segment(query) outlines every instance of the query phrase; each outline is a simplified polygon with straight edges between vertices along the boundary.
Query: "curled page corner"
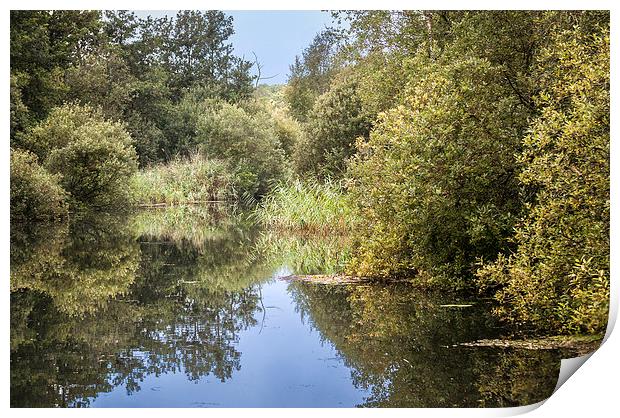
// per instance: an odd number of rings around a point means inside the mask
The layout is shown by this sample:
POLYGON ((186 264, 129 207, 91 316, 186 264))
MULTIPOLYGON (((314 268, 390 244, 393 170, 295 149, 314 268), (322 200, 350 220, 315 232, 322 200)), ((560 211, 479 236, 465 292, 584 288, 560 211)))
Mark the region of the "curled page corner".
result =
POLYGON ((561 360, 560 370, 557 383, 554 389, 553 394, 584 364, 592 355, 596 350, 592 352, 579 357, 570 358, 561 360))
POLYGON ((542 406, 578 369, 593 355, 596 350, 583 356, 565 359, 562 358, 557 383, 551 395, 547 398, 539 402, 527 405, 505 409, 506 415, 500 414, 500 416, 514 416, 528 413, 542 406))
POLYGON ((560 370, 557 384, 553 392, 553 394, 590 358, 607 340, 615 327, 618 311, 617 296, 618 292, 613 286, 610 296, 610 303, 608 315, 608 320, 605 334, 602 341, 597 349, 589 353, 579 357, 564 359, 561 360, 560 370))

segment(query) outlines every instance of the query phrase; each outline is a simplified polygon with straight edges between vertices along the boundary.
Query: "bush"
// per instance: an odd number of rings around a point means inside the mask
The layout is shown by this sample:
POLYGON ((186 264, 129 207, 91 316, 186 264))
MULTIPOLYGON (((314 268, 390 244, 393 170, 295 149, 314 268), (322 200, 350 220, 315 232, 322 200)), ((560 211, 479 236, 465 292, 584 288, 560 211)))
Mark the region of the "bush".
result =
POLYGON ((135 202, 143 204, 155 204, 159 203, 174 204, 215 200, 224 200, 232 197, 232 177, 225 162, 218 160, 210 160, 198 154, 194 154, 188 159, 175 159, 168 163, 147 168, 138 172, 132 180, 132 192, 135 202))
POLYGON ((35 126, 28 132, 18 136, 20 145, 37 155, 42 163, 49 155, 52 150, 62 148, 70 143, 73 139, 77 131, 87 126, 94 115, 97 119, 101 119, 99 115, 89 107, 83 107, 76 105, 65 105, 65 106, 54 108, 50 113, 48 117, 35 126))
POLYGON ((211 159, 222 159, 228 162, 234 177, 233 183, 238 196, 254 199, 263 196, 269 189, 271 185, 283 177, 286 170, 284 154, 273 128, 273 122, 269 114, 263 111, 258 111, 251 113, 236 105, 222 103, 217 106, 213 106, 200 116, 198 123, 196 140, 200 151, 211 159))
POLYGON ((609 28, 594 35, 585 35, 576 28, 557 36, 553 45, 542 53, 540 60, 541 83, 544 87, 536 101, 541 110, 539 117, 532 122, 530 134, 524 139, 524 148, 519 158, 524 167, 519 177, 525 186, 536 191, 535 198, 522 222, 517 226, 515 240, 519 247, 513 255, 499 258, 495 263, 486 264, 478 273, 482 286, 503 286, 496 296, 503 305, 498 312, 506 319, 521 323, 526 322, 549 332, 581 333, 604 332, 607 321, 609 302, 610 165, 609 28))
POLYGON ((17 149, 11 149, 10 154, 10 213, 11 221, 34 220, 55 220, 67 216, 66 194, 59 184, 59 176, 50 174, 38 164, 36 156, 30 152, 17 149))
POLYGON ((45 168, 52 173, 60 175, 60 185, 70 194, 70 203, 74 206, 97 208, 103 208, 120 205, 126 202, 129 197, 128 180, 137 169, 137 159, 131 138, 120 123, 108 122, 90 108, 74 105, 67 105, 54 109, 47 118, 33 129, 27 136, 24 142, 41 158, 45 168))
POLYGON ((275 109, 270 113, 273 119, 275 134, 287 158, 290 159, 296 146, 300 142, 303 135, 301 125, 294 119, 290 117, 281 109, 275 109))
POLYGON ((344 173, 346 160, 355 152, 355 142, 357 137, 367 137, 370 129, 370 118, 362 109, 362 104, 357 95, 357 83, 345 75, 339 80, 332 84, 331 88, 316 100, 304 127, 305 135, 297 142, 293 156, 295 169, 298 174, 303 176, 340 177, 344 173))
POLYGON ((434 277, 448 279, 443 283, 455 286, 467 285, 461 280, 472 274, 476 257, 492 257, 507 249, 506 237, 511 234, 515 218, 520 209, 519 190, 515 176, 516 162, 514 157, 526 120, 526 113, 515 96, 502 87, 502 70, 483 60, 472 58, 458 61, 430 62, 420 58, 415 79, 411 81, 403 104, 385 113, 371 134, 368 143, 358 142, 358 155, 352 160, 350 189, 361 219, 359 245, 350 267, 354 274, 374 276, 407 275, 424 272, 434 277))

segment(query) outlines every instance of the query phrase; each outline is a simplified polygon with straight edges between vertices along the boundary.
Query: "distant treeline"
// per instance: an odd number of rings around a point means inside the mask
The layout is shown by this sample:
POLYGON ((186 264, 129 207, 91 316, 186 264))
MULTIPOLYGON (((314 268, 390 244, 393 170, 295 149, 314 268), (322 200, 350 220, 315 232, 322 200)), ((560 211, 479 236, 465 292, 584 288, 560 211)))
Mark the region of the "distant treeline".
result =
POLYGON ((232 18, 219 11, 180 11, 175 17, 139 18, 134 13, 122 11, 11 11, 11 135, 12 219, 23 220, 62 218, 68 211, 81 208, 108 209, 126 205, 137 196, 149 202, 161 197, 167 200, 197 198, 196 191, 204 189, 200 184, 184 184, 193 191, 192 196, 162 195, 153 176, 143 176, 133 183, 139 189, 133 194, 129 180, 139 167, 155 166, 155 177, 163 175, 164 165, 174 160, 180 165, 191 156, 202 155, 194 160, 206 163, 211 168, 193 167, 208 177, 207 181, 228 188, 215 194, 253 201, 267 192, 269 185, 281 179, 287 170, 286 156, 299 131, 298 125, 281 110, 281 101, 274 98, 277 92, 262 87, 263 94, 255 94, 258 80, 250 72, 253 63, 234 55, 229 39, 233 32, 232 18), (144 196, 145 189, 154 193, 144 196))

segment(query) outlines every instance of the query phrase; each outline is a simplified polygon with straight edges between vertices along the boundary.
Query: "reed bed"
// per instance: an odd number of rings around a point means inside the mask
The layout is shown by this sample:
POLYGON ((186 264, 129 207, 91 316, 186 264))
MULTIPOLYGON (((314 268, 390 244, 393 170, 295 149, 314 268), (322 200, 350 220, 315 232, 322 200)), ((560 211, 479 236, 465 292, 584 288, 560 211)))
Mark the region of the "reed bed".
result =
POLYGON ((291 182, 276 186, 261 202, 256 212, 256 219, 265 226, 272 229, 288 230, 298 233, 320 234, 325 233, 345 233, 349 231, 352 218, 352 212, 342 188, 339 183, 329 181, 325 182, 296 180, 291 182))
POLYGON ((136 204, 144 206, 171 205, 198 203, 229 200, 233 196, 232 177, 225 163, 219 160, 208 159, 200 154, 195 154, 185 159, 175 159, 164 165, 153 166, 140 171, 133 177, 132 182, 133 197, 136 204))

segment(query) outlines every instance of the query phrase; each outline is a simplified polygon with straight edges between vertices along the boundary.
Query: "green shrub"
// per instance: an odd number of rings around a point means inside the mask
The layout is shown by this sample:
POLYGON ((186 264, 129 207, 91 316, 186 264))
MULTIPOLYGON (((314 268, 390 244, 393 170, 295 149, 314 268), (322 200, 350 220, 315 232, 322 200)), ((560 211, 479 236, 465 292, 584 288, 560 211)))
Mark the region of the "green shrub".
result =
POLYGON ((536 101, 541 110, 539 117, 532 122, 530 134, 524 139, 524 148, 519 158, 523 168, 519 177, 525 186, 536 191, 534 202, 528 206, 527 214, 517 227, 515 240, 519 247, 513 255, 499 258, 495 263, 487 264, 477 273, 482 286, 502 286, 496 297, 502 304, 499 312, 503 317, 515 322, 526 322, 546 331, 575 333, 586 332, 604 332, 609 309, 610 249, 610 167, 609 28, 594 35, 582 34, 577 26, 571 31, 561 33, 539 59, 542 90, 536 101))
POLYGON ((271 185, 283 177, 286 170, 284 154, 273 128, 273 122, 268 112, 258 111, 253 114, 236 105, 222 103, 218 106, 214 106, 199 117, 196 139, 201 152, 211 159, 222 159, 228 162, 234 177, 234 185, 238 196, 254 199, 262 196, 268 191, 271 185))
POLYGON ((287 158, 291 157, 295 148, 300 141, 303 135, 301 125, 294 119, 290 117, 281 109, 273 109, 271 115, 273 119, 275 134, 287 158))
POLYGON ((98 120, 102 117, 91 108, 72 104, 52 109, 48 117, 35 126, 28 132, 22 135, 18 135, 21 146, 36 154, 41 162, 43 163, 52 150, 66 146, 74 139, 77 132, 87 126, 94 116, 98 120))
POLYGON ((52 220, 64 218, 67 214, 66 193, 59 184, 59 176, 51 174, 38 164, 36 156, 30 152, 17 149, 11 149, 10 154, 10 213, 11 221, 34 220, 52 220))
POLYGON ((186 159, 177 158, 168 163, 150 167, 138 172, 132 179, 132 192, 134 200, 141 204, 155 204, 159 203, 176 204, 231 199, 232 195, 232 177, 228 170, 227 164, 220 160, 210 160, 198 154, 194 154, 186 159))
POLYGON ((514 157, 526 119, 526 113, 516 97, 502 86, 502 70, 483 60, 474 58, 434 63, 420 57, 415 78, 411 80, 404 103, 384 114, 370 136, 369 142, 358 142, 358 154, 351 163, 350 190, 362 220, 359 226, 360 240, 349 270, 356 274, 373 276, 408 275, 424 272, 436 277, 447 279, 446 284, 457 286, 466 285, 462 281, 473 268, 477 256, 494 257, 500 252, 508 250, 505 238, 511 234, 515 218, 520 209, 517 181, 514 174, 517 165, 514 157))
POLYGON ((331 85, 331 89, 317 98, 304 126, 305 133, 296 144, 293 157, 296 172, 303 176, 340 177, 344 173, 346 160, 355 152, 355 142, 357 137, 367 137, 370 129, 370 118, 362 109, 362 104, 357 94, 357 83, 345 75, 331 85))
POLYGON ((54 109, 48 117, 27 134, 24 142, 41 158, 43 166, 51 173, 60 175, 60 185, 70 194, 70 203, 74 206, 97 208, 103 208, 125 204, 129 196, 128 180, 137 169, 137 157, 131 138, 120 123, 108 122, 90 108, 71 104, 54 109))
POLYGON ((321 232, 346 232, 349 228, 351 221, 351 212, 341 186, 334 182, 303 181, 297 180, 290 183, 278 185, 264 198, 256 212, 258 220, 266 226, 272 228, 314 233, 321 232))

